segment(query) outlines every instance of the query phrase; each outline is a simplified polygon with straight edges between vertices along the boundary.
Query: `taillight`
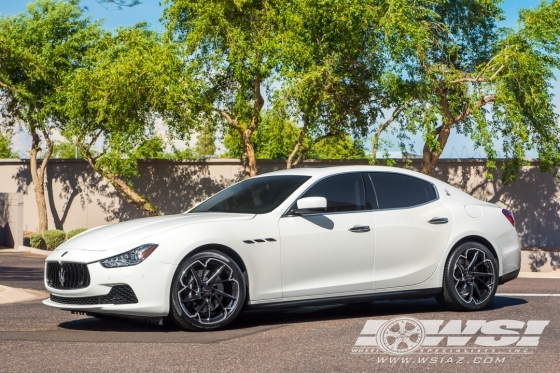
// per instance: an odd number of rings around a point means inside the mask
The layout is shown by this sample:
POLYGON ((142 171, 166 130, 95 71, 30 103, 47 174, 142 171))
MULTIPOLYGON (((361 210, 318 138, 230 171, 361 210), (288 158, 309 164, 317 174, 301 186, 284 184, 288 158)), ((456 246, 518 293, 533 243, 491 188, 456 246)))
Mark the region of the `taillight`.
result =
POLYGON ((512 225, 513 226, 515 226, 515 220, 512 212, 506 209, 502 209, 502 212, 504 215, 509 221, 512 225))

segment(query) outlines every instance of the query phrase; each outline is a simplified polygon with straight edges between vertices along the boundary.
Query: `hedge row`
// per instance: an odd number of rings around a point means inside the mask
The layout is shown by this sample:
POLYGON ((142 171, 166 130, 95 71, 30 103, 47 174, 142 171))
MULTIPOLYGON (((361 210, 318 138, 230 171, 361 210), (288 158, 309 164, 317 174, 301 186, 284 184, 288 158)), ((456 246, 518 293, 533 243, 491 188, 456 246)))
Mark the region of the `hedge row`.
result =
POLYGON ((81 233, 87 230, 86 228, 79 228, 70 231, 66 234, 63 230, 47 230, 42 233, 34 233, 29 236, 30 242, 31 247, 36 248, 47 250, 53 250, 64 242, 81 233))

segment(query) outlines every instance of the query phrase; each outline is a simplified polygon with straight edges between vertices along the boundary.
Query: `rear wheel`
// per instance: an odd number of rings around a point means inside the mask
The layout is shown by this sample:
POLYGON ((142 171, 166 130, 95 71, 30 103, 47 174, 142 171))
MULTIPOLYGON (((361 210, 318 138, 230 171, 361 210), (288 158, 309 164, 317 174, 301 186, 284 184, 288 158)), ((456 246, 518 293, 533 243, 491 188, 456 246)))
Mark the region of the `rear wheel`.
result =
POLYGON ((490 251, 487 247, 477 242, 465 242, 455 249, 450 256, 446 264, 443 279, 443 293, 435 299, 440 303, 450 309, 460 311, 474 311, 486 308, 492 301, 496 292, 498 283, 498 265, 496 260, 490 251))
POLYGON ((209 250, 194 255, 181 263, 174 277, 171 292, 172 302, 170 315, 174 322, 184 329, 195 331, 202 331, 222 328, 233 321, 239 314, 245 301, 246 293, 246 286, 245 279, 238 265, 227 255, 218 251, 209 250))

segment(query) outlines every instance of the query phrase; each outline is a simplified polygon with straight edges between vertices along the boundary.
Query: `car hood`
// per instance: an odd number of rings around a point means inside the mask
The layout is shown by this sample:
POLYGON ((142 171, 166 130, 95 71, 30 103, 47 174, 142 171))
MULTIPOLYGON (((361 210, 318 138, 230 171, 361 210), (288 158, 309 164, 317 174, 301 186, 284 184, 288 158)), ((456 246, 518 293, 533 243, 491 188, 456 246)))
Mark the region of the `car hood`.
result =
POLYGON ((62 250, 108 251, 137 243, 141 244, 143 240, 158 233, 182 226, 206 222, 216 222, 232 220, 247 220, 252 219, 255 215, 251 214, 212 213, 190 213, 186 214, 172 215, 137 219, 91 229, 71 239, 58 247, 55 251, 62 250))

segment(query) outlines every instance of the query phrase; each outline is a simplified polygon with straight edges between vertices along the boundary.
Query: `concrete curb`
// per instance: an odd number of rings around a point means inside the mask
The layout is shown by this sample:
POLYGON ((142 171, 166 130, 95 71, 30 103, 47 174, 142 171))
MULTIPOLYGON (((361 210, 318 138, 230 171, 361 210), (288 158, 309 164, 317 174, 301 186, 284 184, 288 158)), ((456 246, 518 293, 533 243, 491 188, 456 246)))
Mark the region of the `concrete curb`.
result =
POLYGON ((22 289, 9 287, 0 285, 0 305, 6 304, 10 304, 44 299, 48 298, 49 294, 45 291, 41 291, 28 289, 22 289))
POLYGON ((560 272, 520 272, 519 276, 517 277, 522 278, 527 278, 546 279, 560 279, 560 272))
POLYGON ((40 255, 46 257, 53 251, 48 251, 29 247, 25 246, 19 246, 16 248, 0 248, 0 253, 4 252, 17 253, 26 253, 40 255))
POLYGON ((47 257, 52 251, 43 250, 29 247, 25 246, 18 246, 17 251, 22 252, 30 253, 40 255, 47 257))

